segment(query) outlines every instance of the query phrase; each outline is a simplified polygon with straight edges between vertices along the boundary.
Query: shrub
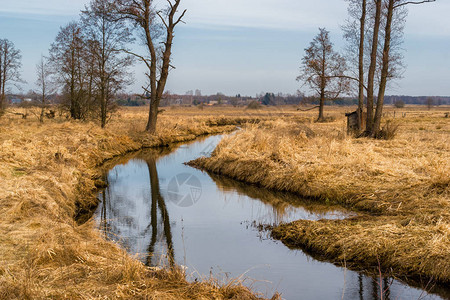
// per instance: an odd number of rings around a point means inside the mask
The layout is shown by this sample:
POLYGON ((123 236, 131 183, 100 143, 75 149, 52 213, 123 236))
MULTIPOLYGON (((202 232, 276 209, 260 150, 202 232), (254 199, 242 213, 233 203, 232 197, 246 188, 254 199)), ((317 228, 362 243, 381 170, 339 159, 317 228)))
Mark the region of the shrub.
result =
POLYGON ((396 102, 395 100, 394 106, 397 108, 404 108, 405 106, 405 102, 402 100, 397 100, 396 102))
POLYGON ((261 104, 260 103, 256 101, 253 101, 249 103, 247 107, 247 109, 259 109, 261 108, 261 104))
POLYGON ((399 127, 399 125, 398 124, 394 124, 392 121, 388 120, 381 130, 375 135, 375 138, 378 139, 390 140, 394 138, 399 127))

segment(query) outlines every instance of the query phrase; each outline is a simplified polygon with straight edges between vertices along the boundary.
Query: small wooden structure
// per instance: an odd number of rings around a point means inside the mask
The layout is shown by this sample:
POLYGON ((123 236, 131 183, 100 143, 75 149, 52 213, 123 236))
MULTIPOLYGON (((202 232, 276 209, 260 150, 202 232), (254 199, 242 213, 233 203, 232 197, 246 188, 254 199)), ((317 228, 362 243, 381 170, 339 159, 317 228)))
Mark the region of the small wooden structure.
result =
MULTIPOLYGON (((360 131, 358 125, 358 115, 357 111, 353 111, 355 112, 347 113, 345 115, 347 118, 347 133, 349 134, 353 133, 357 133, 360 131)), ((365 128, 366 122, 366 115, 368 115, 364 112, 363 111, 361 118, 361 129, 365 128)))

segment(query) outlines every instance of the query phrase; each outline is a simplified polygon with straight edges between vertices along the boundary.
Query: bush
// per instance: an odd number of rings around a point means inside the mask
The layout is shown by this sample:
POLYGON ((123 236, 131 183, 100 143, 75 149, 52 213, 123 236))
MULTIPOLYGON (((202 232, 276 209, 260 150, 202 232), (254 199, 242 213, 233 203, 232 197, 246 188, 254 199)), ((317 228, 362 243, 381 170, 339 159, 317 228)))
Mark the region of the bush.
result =
POLYGON ((261 108, 261 104, 260 103, 256 101, 253 101, 249 103, 247 107, 247 109, 259 109, 261 108))
POLYGON ((404 108, 405 106, 405 102, 401 100, 397 100, 394 104, 395 107, 398 108, 404 108))
POLYGON ((392 121, 388 120, 381 130, 375 135, 375 138, 378 139, 390 140, 394 138, 399 127, 399 125, 398 124, 394 124, 392 121))

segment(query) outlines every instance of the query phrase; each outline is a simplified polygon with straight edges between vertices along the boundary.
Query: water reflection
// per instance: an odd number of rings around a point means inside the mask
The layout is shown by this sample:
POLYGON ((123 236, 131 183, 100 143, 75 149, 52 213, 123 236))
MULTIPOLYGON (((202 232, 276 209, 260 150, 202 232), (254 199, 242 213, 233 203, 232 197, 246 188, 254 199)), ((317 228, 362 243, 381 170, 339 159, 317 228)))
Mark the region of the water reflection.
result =
MULTIPOLYGON (((422 291, 387 278, 383 279, 381 288, 378 279, 315 260, 301 251, 287 249, 282 243, 268 239, 260 239, 258 232, 241 224, 246 222, 268 224, 287 222, 298 219, 343 218, 349 214, 329 206, 303 201, 291 194, 270 191, 187 167, 183 163, 198 157, 205 147, 211 144, 211 139, 181 147, 174 151, 136 153, 113 163, 105 176, 109 186, 98 196, 102 200, 96 215, 102 231, 110 238, 118 242, 132 254, 138 254, 141 261, 151 266, 182 264, 187 267, 188 279, 192 280, 212 273, 215 278, 224 275, 235 278, 245 273, 246 277, 254 279, 250 284, 254 290, 270 296, 277 290, 282 293, 284 299, 420 299, 422 291), (190 207, 177 206, 170 198, 170 183, 176 175, 188 173, 196 177, 202 185, 201 198, 190 207)), ((437 296, 428 296, 421 299, 442 299, 437 296)))
POLYGON ((236 193, 241 196, 242 202, 249 198, 257 200, 270 209, 269 211, 264 214, 260 215, 256 221, 260 224, 274 225, 299 219, 315 220, 322 219, 343 219, 357 214, 346 211, 340 207, 328 205, 324 205, 305 199, 300 198, 296 195, 289 193, 262 188, 258 186, 241 182, 222 176, 217 175, 213 173, 207 172, 209 176, 214 182, 223 194, 228 194, 232 195, 236 193))
POLYGON ((152 266, 152 257, 154 257, 155 250, 155 246, 157 239, 158 234, 157 233, 158 228, 157 219, 157 208, 159 208, 163 226, 163 234, 165 238, 167 249, 167 256, 170 266, 174 267, 175 262, 175 258, 172 237, 169 215, 164 198, 162 196, 160 190, 158 174, 156 166, 156 162, 155 158, 149 158, 146 162, 148 168, 150 180, 151 194, 151 220, 152 234, 151 241, 148 248, 147 265, 152 266))
POLYGON ((146 154, 145 159, 133 158, 130 163, 140 166, 146 165, 149 185, 149 188, 143 189, 143 193, 136 193, 132 183, 136 183, 133 175, 122 176, 121 170, 122 166, 115 168, 105 177, 108 186, 101 194, 102 205, 100 207, 100 228, 108 238, 118 242, 130 252, 134 254, 140 254, 141 259, 149 266, 154 266, 167 265, 174 268, 175 262, 175 258, 169 213, 164 198, 161 194, 160 185, 156 163, 155 152, 150 155, 146 154), (148 246, 143 251, 143 246, 147 242, 148 246), (130 192, 134 192, 134 196, 129 198, 130 192), (122 192, 118 193, 116 189, 118 186, 122 192))

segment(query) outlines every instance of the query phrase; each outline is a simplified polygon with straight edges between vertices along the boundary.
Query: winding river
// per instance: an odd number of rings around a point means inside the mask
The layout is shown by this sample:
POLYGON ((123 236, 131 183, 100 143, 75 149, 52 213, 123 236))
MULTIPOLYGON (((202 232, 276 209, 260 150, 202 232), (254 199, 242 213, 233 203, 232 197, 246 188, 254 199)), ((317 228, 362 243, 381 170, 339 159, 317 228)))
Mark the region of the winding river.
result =
POLYGON ((206 173, 182 164, 203 155, 209 155, 223 136, 213 136, 172 149, 142 151, 118 160, 105 171, 105 178, 109 186, 99 194, 100 204, 95 215, 98 225, 107 237, 117 242, 131 254, 150 266, 170 266, 176 264, 184 266, 188 280, 205 279, 211 276, 225 282, 237 277, 254 291, 268 297, 277 291, 286 299, 448 299, 449 290, 439 290, 429 294, 425 290, 412 287, 394 279, 382 278, 382 292, 378 279, 315 259, 299 250, 291 250, 278 241, 272 240, 260 225, 287 222, 299 219, 344 218, 352 214, 338 208, 310 203, 290 194, 274 192, 206 173))

